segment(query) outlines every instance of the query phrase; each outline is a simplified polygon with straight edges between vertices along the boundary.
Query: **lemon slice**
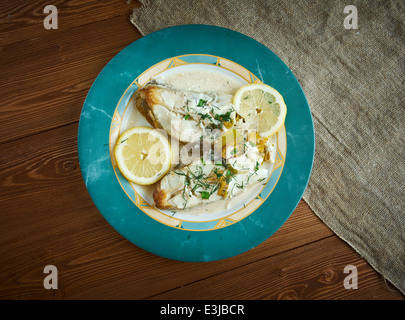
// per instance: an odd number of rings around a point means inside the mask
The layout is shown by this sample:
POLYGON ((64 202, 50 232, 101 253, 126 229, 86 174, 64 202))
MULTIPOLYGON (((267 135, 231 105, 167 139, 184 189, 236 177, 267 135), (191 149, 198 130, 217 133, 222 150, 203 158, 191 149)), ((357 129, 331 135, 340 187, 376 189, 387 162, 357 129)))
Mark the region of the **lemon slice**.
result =
POLYGON ((117 141, 114 152, 117 164, 119 169, 126 179, 140 185, 150 185, 158 181, 168 172, 171 167, 172 156, 170 144, 166 136, 158 130, 147 127, 134 127, 124 132, 117 141))
POLYGON ((238 114, 244 118, 247 123, 254 127, 262 137, 269 137, 278 131, 284 123, 287 111, 287 107, 281 94, 273 88, 264 84, 248 84, 238 89, 233 98, 233 103, 238 114))

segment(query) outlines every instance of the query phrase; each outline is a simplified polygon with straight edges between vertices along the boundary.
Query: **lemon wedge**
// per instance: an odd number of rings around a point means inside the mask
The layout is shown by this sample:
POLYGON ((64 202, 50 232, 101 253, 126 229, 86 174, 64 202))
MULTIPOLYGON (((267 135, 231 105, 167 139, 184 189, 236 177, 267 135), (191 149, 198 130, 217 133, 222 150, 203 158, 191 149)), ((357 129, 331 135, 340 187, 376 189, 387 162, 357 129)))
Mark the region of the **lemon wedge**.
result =
POLYGON ((172 154, 169 140, 161 131, 147 127, 134 127, 124 132, 118 139, 115 148, 114 153, 118 168, 126 179, 140 185, 150 185, 161 179, 171 168, 172 154))
POLYGON ((244 118, 246 122, 253 126, 262 137, 269 137, 278 131, 284 123, 287 111, 287 107, 281 94, 273 88, 265 84, 248 84, 238 89, 233 98, 233 103, 238 114, 244 118))

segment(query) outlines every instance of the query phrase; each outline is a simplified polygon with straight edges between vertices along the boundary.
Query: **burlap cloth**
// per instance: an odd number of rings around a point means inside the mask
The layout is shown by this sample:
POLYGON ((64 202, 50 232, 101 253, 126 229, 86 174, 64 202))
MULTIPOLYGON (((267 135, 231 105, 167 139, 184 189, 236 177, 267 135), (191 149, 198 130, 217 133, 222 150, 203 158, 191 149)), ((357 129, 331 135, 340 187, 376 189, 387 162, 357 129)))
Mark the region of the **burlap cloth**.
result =
POLYGON ((337 1, 333 0, 305 1, 281 0, 277 1, 207 0, 143 0, 142 7, 132 12, 131 21, 143 35, 168 27, 183 24, 209 24, 228 28, 245 34, 264 44, 276 54, 291 68, 304 90, 312 111, 316 135, 316 152, 312 174, 303 198, 325 224, 355 249, 370 265, 405 294, 405 271, 404 158, 404 102, 405 44, 404 33, 405 9, 403 1, 337 1), (350 13, 344 13, 344 7, 349 4, 356 6, 358 13, 358 29, 345 29, 344 20, 350 13))

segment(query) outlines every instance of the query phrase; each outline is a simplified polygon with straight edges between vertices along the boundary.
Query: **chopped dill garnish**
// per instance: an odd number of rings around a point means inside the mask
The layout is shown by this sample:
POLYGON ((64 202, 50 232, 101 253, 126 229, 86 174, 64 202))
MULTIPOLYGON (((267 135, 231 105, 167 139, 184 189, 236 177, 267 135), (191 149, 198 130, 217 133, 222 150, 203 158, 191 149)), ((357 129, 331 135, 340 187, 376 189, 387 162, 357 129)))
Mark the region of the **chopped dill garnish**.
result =
POLYGON ((201 120, 207 119, 211 121, 212 123, 212 116, 208 113, 204 114, 200 113, 197 114, 200 115, 201 120))
POLYGON ((202 199, 208 199, 210 195, 210 192, 206 191, 198 191, 201 193, 202 199))
POLYGON ((215 115, 214 119, 222 122, 228 122, 232 120, 231 116, 232 112, 233 111, 229 111, 224 114, 215 114, 215 115))
POLYGON ((202 107, 206 105, 207 101, 202 99, 200 99, 197 105, 198 107, 202 107))
POLYGON ((218 179, 219 178, 224 175, 220 172, 218 172, 218 168, 216 168, 215 167, 214 172, 218 179))
POLYGON ((244 189, 243 180, 241 184, 237 184, 237 187, 240 189, 244 189))

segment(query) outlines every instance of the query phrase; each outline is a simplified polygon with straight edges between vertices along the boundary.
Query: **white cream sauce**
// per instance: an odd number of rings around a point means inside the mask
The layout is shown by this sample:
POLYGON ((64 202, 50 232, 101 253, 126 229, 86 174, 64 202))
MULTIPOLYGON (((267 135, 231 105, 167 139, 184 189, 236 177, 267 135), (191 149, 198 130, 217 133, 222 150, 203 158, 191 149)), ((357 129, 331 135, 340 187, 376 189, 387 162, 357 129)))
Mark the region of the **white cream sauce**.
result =
POLYGON ((211 71, 205 70, 196 70, 189 70, 178 73, 170 74, 166 76, 162 75, 160 78, 166 83, 175 87, 179 89, 185 90, 189 90, 201 92, 206 92, 211 91, 218 92, 224 92, 232 95, 245 83, 229 77, 222 74, 211 71))
MULTIPOLYGON (((176 217, 182 219, 187 219, 187 215, 199 216, 208 214, 211 215, 215 213, 227 210, 240 204, 244 206, 248 204, 252 199, 253 201, 254 196, 259 194, 267 182, 267 178, 265 181, 256 183, 252 185, 248 185, 246 189, 233 198, 229 198, 213 202, 198 206, 188 209, 180 210, 176 210, 176 217)), ((267 169, 270 174, 274 162, 264 162, 261 166, 262 168, 267 169)))

